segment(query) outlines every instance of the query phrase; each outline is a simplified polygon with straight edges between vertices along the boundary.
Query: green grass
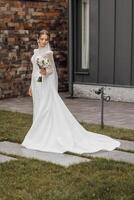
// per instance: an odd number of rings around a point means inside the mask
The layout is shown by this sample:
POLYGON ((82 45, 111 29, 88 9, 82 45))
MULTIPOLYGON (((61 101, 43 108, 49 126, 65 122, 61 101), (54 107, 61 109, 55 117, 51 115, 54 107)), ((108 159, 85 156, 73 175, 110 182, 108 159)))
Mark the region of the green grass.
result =
POLYGON ((52 164, 48 162, 39 161, 31 159, 22 159, 22 158, 17 161, 11 161, 8 163, 4 163, 0 165, 0 200, 8 200, 10 199, 17 200, 79 200, 134 200, 134 190, 133 192, 134 184, 134 165, 123 163, 97 158, 88 163, 83 163, 65 168, 61 166, 52 164))
POLYGON ((100 125, 93 124, 89 124, 84 122, 81 122, 81 126, 82 124, 87 130, 98 133, 110 136, 114 138, 126 140, 134 141, 134 130, 121 128, 117 128, 108 126, 105 126, 104 130, 103 128, 102 130, 100 125))
POLYGON ((6 111, 0 111, 0 141, 6 140, 14 142, 16 142, 20 143, 23 139, 30 127, 32 123, 32 115, 28 114, 24 114, 16 112, 6 111))
MULTIPOLYGON (((0 141, 8 140, 9 141, 21 143, 24 137, 28 131, 32 123, 32 115, 28 114, 24 114, 16 112, 6 111, 0 111, 0 141)), ((100 127, 100 125, 88 124, 84 122, 81 122, 81 125, 86 129, 89 131, 95 132, 113 137, 114 138, 128 140, 134 141, 134 130, 124 129, 119 128, 115 128, 107 126, 102 130, 100 127)))

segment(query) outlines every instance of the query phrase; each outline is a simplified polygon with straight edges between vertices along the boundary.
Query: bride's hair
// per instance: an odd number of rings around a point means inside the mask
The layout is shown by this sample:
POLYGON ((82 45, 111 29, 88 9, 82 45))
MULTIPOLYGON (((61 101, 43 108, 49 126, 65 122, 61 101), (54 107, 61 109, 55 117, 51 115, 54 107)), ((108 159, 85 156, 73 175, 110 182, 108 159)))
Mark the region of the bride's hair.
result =
POLYGON ((46 30, 42 30, 38 33, 37 37, 38 41, 42 34, 43 36, 44 34, 47 35, 48 39, 49 42, 50 36, 50 35, 48 31, 46 30))

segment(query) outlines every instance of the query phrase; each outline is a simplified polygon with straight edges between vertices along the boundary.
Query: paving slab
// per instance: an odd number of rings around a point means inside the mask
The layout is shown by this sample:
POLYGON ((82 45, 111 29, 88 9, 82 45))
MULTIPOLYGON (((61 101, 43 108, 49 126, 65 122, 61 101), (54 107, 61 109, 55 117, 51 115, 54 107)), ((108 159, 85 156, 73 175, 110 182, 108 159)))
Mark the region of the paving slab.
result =
MULTIPOLYGON (((45 161, 52 162, 52 163, 61 165, 67 167, 74 164, 78 164, 82 162, 88 162, 92 160, 84 158, 77 156, 72 155, 57 153, 40 151, 27 149, 23 147, 20 144, 11 142, 4 141, 6 142, 0 142, 0 152, 11 154, 28 158, 32 158, 45 161)), ((115 150, 111 151, 101 151, 94 153, 84 153, 81 155, 92 157, 96 157, 110 159, 117 161, 123 161, 125 162, 134 164, 134 154, 126 152, 115 150)))
POLYGON ((0 142, 0 152, 6 153, 10 154, 24 157, 28 158, 32 158, 40 160, 49 162, 67 167, 71 165, 78 164, 82 162, 87 162, 91 161, 90 159, 72 155, 57 153, 50 152, 46 152, 34 150, 32 150, 25 148, 19 144, 17 143, 10 142, 4 141, 5 142, 0 142))
POLYGON ((17 160, 17 159, 12 157, 0 154, 0 163, 2 163, 12 160, 17 160))
POLYGON ((134 142, 132 141, 125 140, 117 139, 115 139, 121 142, 121 144, 119 148, 127 151, 127 150, 134 151, 134 142))
POLYGON ((134 164, 134 154, 132 153, 125 152, 116 150, 112 150, 114 151, 102 151, 94 153, 89 153, 91 154, 86 153, 82 154, 86 156, 96 157, 110 159, 117 161, 121 161, 129 163, 134 164))

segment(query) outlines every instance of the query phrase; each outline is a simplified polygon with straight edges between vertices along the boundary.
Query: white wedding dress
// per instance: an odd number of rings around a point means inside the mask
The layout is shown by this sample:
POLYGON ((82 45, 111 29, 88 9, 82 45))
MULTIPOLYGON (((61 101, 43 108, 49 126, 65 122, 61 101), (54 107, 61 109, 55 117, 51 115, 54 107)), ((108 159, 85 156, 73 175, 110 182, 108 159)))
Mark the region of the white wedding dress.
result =
POLYGON ((108 136, 88 131, 82 126, 72 114, 62 100, 58 93, 58 78, 54 60, 52 55, 52 64, 51 68, 47 68, 47 75, 43 77, 43 82, 37 82, 38 77, 42 74, 39 73, 39 68, 36 62, 37 57, 45 55, 47 51, 48 52, 53 53, 50 47, 49 42, 45 47, 41 47, 34 50, 34 54, 31 59, 33 66, 33 70, 32 74, 31 83, 33 103, 33 122, 31 127, 25 137, 21 145, 26 148, 31 149, 50 152, 63 153, 67 151, 81 154, 82 153, 91 153, 103 150, 111 151, 120 146, 120 142, 108 136))

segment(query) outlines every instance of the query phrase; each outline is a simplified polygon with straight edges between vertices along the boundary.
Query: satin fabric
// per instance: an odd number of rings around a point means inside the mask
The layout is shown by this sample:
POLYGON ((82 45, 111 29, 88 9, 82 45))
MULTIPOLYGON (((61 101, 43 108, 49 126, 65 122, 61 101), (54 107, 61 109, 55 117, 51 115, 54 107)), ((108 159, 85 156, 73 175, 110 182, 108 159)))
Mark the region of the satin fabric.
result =
POLYGON ((47 75, 43 77, 43 82, 37 82, 38 75, 40 77, 39 69, 36 63, 36 59, 38 55, 43 56, 46 52, 44 48, 35 49, 34 54, 31 59, 33 65, 33 69, 31 83, 33 103, 33 122, 31 127, 25 137, 21 145, 29 149, 52 152, 61 153, 68 151, 75 153, 91 153, 96 152, 102 150, 111 151, 120 146, 120 142, 108 136, 88 131, 80 124, 67 107, 58 93, 57 74, 54 63, 54 59, 52 66, 53 70, 48 70, 47 75))

